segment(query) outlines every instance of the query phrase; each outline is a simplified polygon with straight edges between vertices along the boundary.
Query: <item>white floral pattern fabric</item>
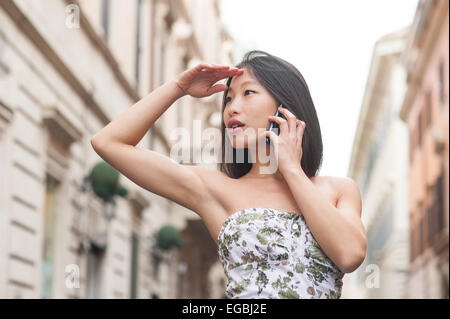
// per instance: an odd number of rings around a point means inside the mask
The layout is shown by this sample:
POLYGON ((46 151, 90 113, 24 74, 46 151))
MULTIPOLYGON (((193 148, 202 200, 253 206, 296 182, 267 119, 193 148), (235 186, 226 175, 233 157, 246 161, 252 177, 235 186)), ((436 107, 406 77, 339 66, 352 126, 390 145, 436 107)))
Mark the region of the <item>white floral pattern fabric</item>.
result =
POLYGON ((345 274, 324 254, 308 227, 303 215, 292 212, 287 212, 269 208, 250 208, 238 211, 227 218, 221 228, 218 238, 218 254, 228 280, 225 295, 229 298, 264 298, 268 299, 285 298, 301 299, 308 298, 341 298, 342 279, 345 274))

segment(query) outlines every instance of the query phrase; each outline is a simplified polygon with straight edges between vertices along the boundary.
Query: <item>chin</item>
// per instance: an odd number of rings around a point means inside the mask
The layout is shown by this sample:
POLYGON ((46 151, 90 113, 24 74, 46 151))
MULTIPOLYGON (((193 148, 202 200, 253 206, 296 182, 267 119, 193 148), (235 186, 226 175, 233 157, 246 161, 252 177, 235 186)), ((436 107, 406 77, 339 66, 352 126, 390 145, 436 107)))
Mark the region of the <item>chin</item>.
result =
POLYGON ((233 149, 245 149, 251 147, 256 147, 261 145, 266 146, 265 140, 265 136, 262 129, 259 131, 255 129, 246 127, 245 129, 235 133, 230 133, 228 130, 226 133, 228 137, 229 142, 233 149), (259 135, 259 140, 256 139, 259 135))
MULTIPOLYGON (((256 146, 258 141, 257 141, 255 136, 254 135, 250 136, 242 134, 243 135, 228 135, 229 140, 231 145, 232 145, 233 149, 245 149, 249 148, 249 144, 251 146, 256 146)), ((259 145, 266 145, 265 142, 265 137, 261 137, 259 141, 259 145)))

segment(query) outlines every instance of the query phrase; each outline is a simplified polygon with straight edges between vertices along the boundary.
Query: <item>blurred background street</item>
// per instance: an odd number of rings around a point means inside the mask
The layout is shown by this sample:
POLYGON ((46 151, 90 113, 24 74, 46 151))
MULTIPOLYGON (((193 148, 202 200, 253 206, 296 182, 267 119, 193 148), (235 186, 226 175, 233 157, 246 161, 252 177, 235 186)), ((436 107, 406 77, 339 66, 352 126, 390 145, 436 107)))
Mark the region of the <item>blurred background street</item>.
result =
MULTIPOLYGON (((362 217, 368 240, 366 260, 356 271, 345 275, 341 298, 449 298, 449 42, 449 0, 300 0, 41 0, 0 0, 0 298, 223 298, 227 280, 217 254, 217 247, 202 221, 194 212, 138 186, 106 164, 92 149, 90 138, 113 119, 147 94, 184 71, 202 62, 235 66, 249 49, 263 50, 289 61, 301 71, 310 89, 322 129, 324 149, 323 165, 318 175, 347 176, 359 183, 363 203, 362 217)), ((192 137, 196 133, 194 121, 199 121, 202 128, 221 128, 221 93, 199 99, 186 95, 175 102, 156 122, 137 146, 154 150, 166 156, 177 141, 171 134, 175 128, 184 127, 192 137)), ((209 141, 182 145, 192 154, 200 152, 209 141)), ((216 169, 216 164, 194 163, 216 169)))

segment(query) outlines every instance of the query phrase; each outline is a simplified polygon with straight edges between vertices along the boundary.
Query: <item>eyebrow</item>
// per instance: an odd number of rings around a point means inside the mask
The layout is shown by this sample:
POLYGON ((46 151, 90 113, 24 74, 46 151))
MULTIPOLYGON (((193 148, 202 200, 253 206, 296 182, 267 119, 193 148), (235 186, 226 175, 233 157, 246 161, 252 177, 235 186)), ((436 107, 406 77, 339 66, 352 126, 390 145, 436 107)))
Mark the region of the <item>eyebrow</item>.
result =
MULTIPOLYGON (((241 87, 245 85, 246 84, 258 84, 256 81, 252 80, 248 80, 244 81, 242 84, 241 82, 241 87)), ((228 92, 232 91, 231 87, 229 87, 228 92)))

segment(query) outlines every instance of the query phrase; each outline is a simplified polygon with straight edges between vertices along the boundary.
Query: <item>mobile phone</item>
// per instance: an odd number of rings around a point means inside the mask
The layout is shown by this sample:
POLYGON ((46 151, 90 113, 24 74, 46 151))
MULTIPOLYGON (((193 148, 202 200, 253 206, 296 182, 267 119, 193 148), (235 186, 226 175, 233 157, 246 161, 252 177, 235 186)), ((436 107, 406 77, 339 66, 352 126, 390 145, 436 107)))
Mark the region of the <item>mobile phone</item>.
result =
MULTIPOLYGON (((278 136, 280 132, 279 124, 277 122, 271 121, 270 124, 268 131, 275 131, 275 132, 278 136)), ((284 107, 283 104, 280 104, 277 108, 275 113, 274 116, 278 116, 284 119, 286 119, 284 115, 278 111, 278 107, 284 107)), ((270 147, 270 139, 267 135, 266 140, 266 145, 267 143, 270 147)))

